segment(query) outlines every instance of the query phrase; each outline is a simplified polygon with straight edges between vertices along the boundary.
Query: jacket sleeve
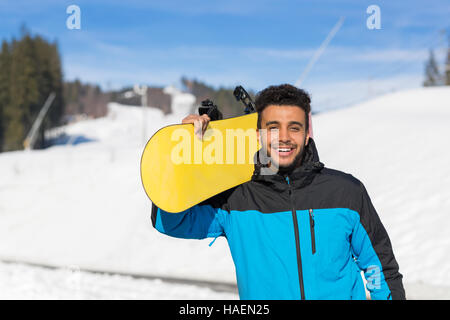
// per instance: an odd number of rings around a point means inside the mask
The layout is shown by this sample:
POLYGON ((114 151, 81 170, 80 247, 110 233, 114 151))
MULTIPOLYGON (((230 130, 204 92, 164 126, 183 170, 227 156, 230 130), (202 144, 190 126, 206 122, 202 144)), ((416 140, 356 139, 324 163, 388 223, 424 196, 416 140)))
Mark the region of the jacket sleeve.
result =
POLYGON ((359 209, 358 213, 360 218, 354 228, 351 241, 352 251, 359 267, 364 273, 367 282, 366 286, 371 295, 371 299, 376 300, 387 300, 392 299, 397 300, 401 300, 405 299, 405 293, 402 282, 402 276, 399 272, 399 267, 394 255, 389 237, 375 209, 363 184, 361 182, 359 201, 358 205, 359 209))
POLYGON ((152 225, 160 232, 173 237, 191 239, 202 239, 210 237, 216 237, 224 235, 225 231, 224 227, 228 212, 224 195, 219 195, 190 208, 182 212, 176 213, 165 212, 152 203, 152 225))

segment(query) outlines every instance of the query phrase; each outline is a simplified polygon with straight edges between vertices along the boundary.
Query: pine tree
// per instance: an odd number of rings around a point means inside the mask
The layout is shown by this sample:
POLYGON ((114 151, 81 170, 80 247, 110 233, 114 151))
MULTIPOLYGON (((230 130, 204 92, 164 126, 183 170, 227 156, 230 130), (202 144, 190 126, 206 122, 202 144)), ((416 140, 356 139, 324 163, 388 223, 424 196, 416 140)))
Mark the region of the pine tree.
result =
POLYGON ((425 86, 436 86, 441 85, 442 81, 442 77, 439 72, 438 66, 435 58, 433 50, 430 49, 429 59, 428 60, 425 66, 425 80, 423 84, 425 86))
POLYGON ((0 53, 0 153, 3 149, 4 133, 4 128, 7 121, 4 111, 9 102, 10 70, 10 48, 7 42, 3 40, 0 53))
POLYGON ((13 41, 11 59, 11 75, 10 102, 7 107, 7 113, 8 121, 5 133, 5 148, 7 151, 21 149, 27 132, 31 129, 32 122, 39 111, 39 107, 37 103, 39 99, 39 84, 36 62, 36 54, 35 45, 31 37, 27 32, 20 41, 13 41))
POLYGON ((449 45, 448 43, 447 55, 445 67, 445 85, 449 86, 450 84, 450 35, 448 38, 449 45))
POLYGON ((57 45, 56 43, 50 44, 38 35, 35 39, 37 54, 37 62, 39 85, 39 101, 40 109, 52 91, 56 94, 56 95, 51 107, 40 128, 39 137, 36 147, 43 147, 45 143, 44 138, 45 130, 53 127, 59 124, 63 113, 64 102, 63 99, 63 79, 60 60, 57 45))
POLYGON ((1 73, 0 78, 0 107, 2 112, 3 136, 3 150, 7 151, 21 149, 26 135, 29 131, 43 105, 51 92, 55 92, 56 96, 47 116, 41 126, 38 138, 35 147, 44 147, 44 130, 59 124, 63 111, 63 78, 60 58, 57 44, 48 42, 40 36, 33 36, 23 27, 21 40, 13 40, 9 46, 4 40, 0 62, 1 73))

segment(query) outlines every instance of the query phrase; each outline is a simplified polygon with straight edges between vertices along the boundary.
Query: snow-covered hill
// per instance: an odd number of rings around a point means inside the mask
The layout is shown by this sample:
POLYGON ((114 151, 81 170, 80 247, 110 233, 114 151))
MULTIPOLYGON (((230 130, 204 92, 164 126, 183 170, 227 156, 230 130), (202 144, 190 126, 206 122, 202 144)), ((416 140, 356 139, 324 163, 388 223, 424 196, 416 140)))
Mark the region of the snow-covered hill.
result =
MULTIPOLYGON (((21 151, 0 154, 0 259, 32 262, 60 266, 77 266, 82 268, 228 282, 235 283, 234 267, 225 239, 218 238, 214 245, 209 247, 210 240, 179 240, 162 235, 152 228, 150 218, 151 205, 141 185, 139 171, 140 158, 143 147, 143 123, 147 124, 146 133, 148 137, 162 126, 180 122, 183 116, 192 111, 193 96, 172 90, 175 114, 165 116, 158 110, 110 104, 108 117, 76 123, 62 129, 76 141, 78 137, 92 142, 57 146, 45 150, 25 152, 21 151)), ((450 87, 422 88, 390 94, 351 108, 319 114, 313 117, 314 133, 320 157, 326 166, 348 172, 363 181, 391 238, 409 298, 450 298, 450 259, 447 254, 450 250, 450 238, 447 231, 450 227, 450 152, 447 147, 450 134, 450 87)), ((0 274, 0 292, 9 292, 5 282, 0 274)))

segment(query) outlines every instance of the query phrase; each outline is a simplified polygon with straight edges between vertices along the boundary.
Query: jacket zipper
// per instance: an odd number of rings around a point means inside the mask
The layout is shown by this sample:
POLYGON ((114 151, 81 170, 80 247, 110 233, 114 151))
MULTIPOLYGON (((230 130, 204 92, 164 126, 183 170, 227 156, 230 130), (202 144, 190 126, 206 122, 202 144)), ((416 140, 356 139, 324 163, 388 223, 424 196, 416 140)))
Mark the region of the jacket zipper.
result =
POLYGON ((315 233, 315 222, 314 218, 313 209, 309 209, 309 213, 310 229, 311 236, 312 252, 313 256, 316 252, 315 233))
POLYGON ((289 177, 285 177, 288 184, 289 189, 289 193, 292 211, 293 222, 294 226, 295 239, 296 247, 297 260, 298 272, 300 291, 301 296, 301 300, 305 299, 304 285, 303 278, 302 266, 301 255, 300 247, 299 230, 297 216, 295 208, 295 203, 293 199, 293 197, 292 186, 291 188, 289 177))

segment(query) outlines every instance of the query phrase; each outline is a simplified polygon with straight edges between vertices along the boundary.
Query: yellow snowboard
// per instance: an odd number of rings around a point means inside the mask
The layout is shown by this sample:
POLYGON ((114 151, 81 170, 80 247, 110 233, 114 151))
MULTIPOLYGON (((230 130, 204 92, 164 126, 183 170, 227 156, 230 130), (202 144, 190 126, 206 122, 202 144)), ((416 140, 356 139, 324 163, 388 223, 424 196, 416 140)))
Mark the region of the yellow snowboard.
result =
POLYGON ((254 155, 260 147, 256 137, 257 119, 257 113, 252 113, 243 116, 210 122, 202 140, 195 136, 193 124, 172 125, 162 128, 151 137, 144 150, 141 159, 141 177, 144 189, 152 202, 162 210, 175 213, 183 211, 221 192, 250 180, 254 169, 254 155))

